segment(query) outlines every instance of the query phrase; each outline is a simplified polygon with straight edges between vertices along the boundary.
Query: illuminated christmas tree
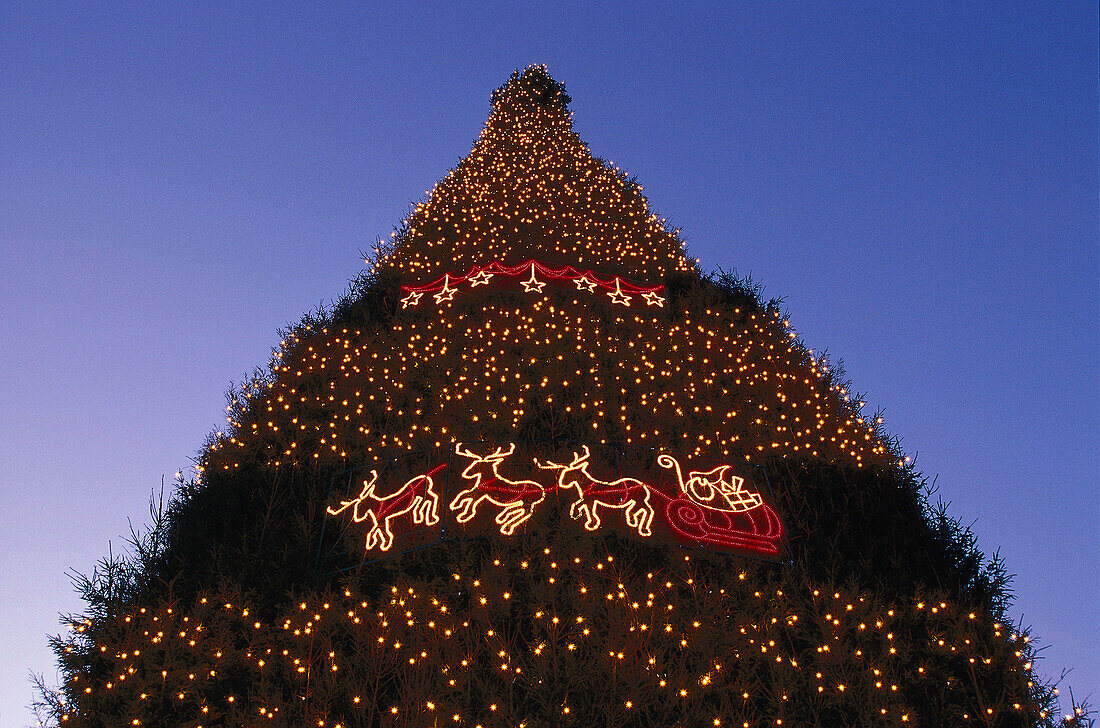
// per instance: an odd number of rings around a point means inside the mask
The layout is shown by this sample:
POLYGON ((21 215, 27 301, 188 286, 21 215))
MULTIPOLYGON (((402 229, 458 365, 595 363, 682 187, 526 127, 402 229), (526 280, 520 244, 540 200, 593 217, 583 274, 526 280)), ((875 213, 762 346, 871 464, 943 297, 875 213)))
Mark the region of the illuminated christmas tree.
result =
POLYGON ((969 533, 928 501, 923 481, 835 370, 802 346, 775 302, 762 301, 751 283, 724 274, 704 276, 631 178, 593 155, 572 129, 568 94, 542 67, 530 67, 493 93, 491 116, 471 151, 408 216, 339 305, 288 330, 269 367, 230 395, 229 427, 205 444, 194 481, 183 482, 128 560, 108 559, 81 584, 89 608, 55 644, 67 681, 40 706, 54 722, 80 726, 730 726, 1055 725, 1052 689, 1033 675, 1029 639, 1006 622, 1005 574, 999 562, 985 562, 969 533))

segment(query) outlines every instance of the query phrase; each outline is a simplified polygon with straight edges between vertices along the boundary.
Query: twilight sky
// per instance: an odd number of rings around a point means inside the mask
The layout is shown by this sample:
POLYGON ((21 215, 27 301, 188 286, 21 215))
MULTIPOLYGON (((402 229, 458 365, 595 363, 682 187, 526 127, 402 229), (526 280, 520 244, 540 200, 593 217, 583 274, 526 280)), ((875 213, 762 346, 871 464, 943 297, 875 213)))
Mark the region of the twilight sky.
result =
POLYGON ((1014 616, 1046 649, 1038 671, 1049 678, 1074 668, 1062 686, 1100 702, 1100 421, 1097 158, 1098 22, 1095 2, 852 4, 661 4, 517 3, 507 11, 404 2, 380 9, 329 3, 295 6, 213 3, 162 11, 147 3, 4 3, 0 10, 0 662, 0 728, 30 724, 28 669, 57 677, 45 634, 58 631, 57 613, 81 609, 64 572, 89 569, 134 524, 145 523, 150 493, 188 464, 209 431, 223 422, 224 390, 269 359, 279 328, 342 293, 363 264, 358 253, 388 231, 471 146, 489 111, 489 94, 516 68, 543 62, 572 95, 576 129, 595 152, 639 177, 653 208, 679 228, 704 270, 735 269, 781 297, 806 345, 841 359, 871 413, 884 408, 887 425, 988 553, 999 550, 1016 577, 1014 616))

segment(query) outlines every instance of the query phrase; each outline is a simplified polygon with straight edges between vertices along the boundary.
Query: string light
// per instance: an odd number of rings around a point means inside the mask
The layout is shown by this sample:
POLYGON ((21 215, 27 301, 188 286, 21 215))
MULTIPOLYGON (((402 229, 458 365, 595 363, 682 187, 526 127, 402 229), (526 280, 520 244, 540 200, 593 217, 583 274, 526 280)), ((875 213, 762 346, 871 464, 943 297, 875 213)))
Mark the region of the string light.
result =
MULTIPOLYGON (((307 597, 284 617, 270 623, 256 623, 235 592, 205 596, 190 605, 130 612, 102 646, 112 679, 88 686, 80 701, 145 724, 155 724, 162 698, 192 709, 199 721, 244 723, 249 714, 299 725, 358 725, 402 715, 414 725, 432 724, 429 714, 439 713, 464 726, 499 715, 506 719, 524 715, 526 692, 504 693, 481 714, 468 708, 463 692, 469 684, 496 680, 497 673, 536 687, 562 665, 549 646, 559 645, 575 664, 636 675, 638 682, 607 681, 607 709, 653 716, 667 700, 737 694, 738 701, 723 703, 717 719, 732 725, 784 720, 806 706, 822 712, 858 693, 888 725, 912 722, 904 682, 913 659, 934 665, 937 655, 954 655, 971 665, 1011 661, 1013 681, 1000 684, 1009 702, 1003 710, 1025 721, 1037 716, 1026 705, 1025 636, 1004 636, 997 623, 971 617, 942 599, 936 613, 915 602, 907 609, 839 588, 812 589, 791 584, 770 593, 728 593, 739 616, 733 623, 708 622, 699 615, 692 585, 701 577, 693 561, 670 562, 666 579, 608 571, 616 561, 568 551, 567 541, 556 541, 523 561, 531 568, 557 571, 564 581, 589 585, 578 598, 530 613, 531 650, 511 647, 500 624, 511 619, 509 579, 525 568, 498 555, 474 574, 456 575, 448 591, 411 581, 375 599, 348 588, 331 598, 307 597), (343 686, 365 670, 385 670, 397 684, 419 685, 403 703, 380 705, 343 686), (244 697, 223 691, 221 677, 263 686, 280 674, 298 688, 295 694, 263 690, 244 697), (185 644, 188 670, 157 670, 158 680, 138 684, 125 678, 144 674, 185 644), (465 656, 469 636, 479 634, 496 657, 496 667, 475 667, 465 656), (761 669, 781 671, 785 694, 777 694, 745 679, 761 669), (900 633, 941 635, 937 642, 915 638, 901 657, 895 647, 900 633), (456 608, 468 589, 476 598, 469 609, 456 608), (691 662, 677 657, 687 645, 695 651, 691 662), (347 673, 338 681, 318 676, 347 673), (175 635, 167 642, 156 635, 175 635)), ((955 717, 963 722, 997 707, 961 704, 955 717)), ((930 678, 922 665, 909 691, 921 692, 930 678)), ((75 706, 66 713, 73 722, 80 719, 75 706)))
MULTIPOLYGON (((438 726, 563 725, 672 725, 689 717, 698 724, 753 726, 815 725, 825 716, 884 725, 1034 723, 1047 720, 1028 642, 982 610, 937 592, 884 601, 835 575, 807 577, 792 560, 736 560, 730 553, 778 557, 785 529, 767 494, 745 475, 750 464, 809 461, 885 473, 909 463, 824 358, 804 348, 781 312, 732 286, 705 281, 674 230, 650 210, 641 189, 620 170, 596 158, 574 132, 563 89, 536 66, 495 92, 491 116, 468 155, 434 187, 371 261, 363 290, 335 313, 306 320, 286 334, 268 370, 232 394, 225 428, 199 456, 197 492, 214 482, 319 484, 340 473, 355 483, 325 511, 358 550, 391 557, 348 567, 342 578, 278 588, 279 598, 235 591, 228 583, 191 601, 168 588, 158 601, 74 621, 62 645, 66 681, 57 719, 68 725, 438 726), (476 535, 484 528, 493 537, 404 552, 416 533, 476 535), (613 468, 603 462, 627 451, 647 454, 613 468), (566 498, 570 519, 540 520, 566 498)), ((292 528, 314 534, 316 498, 302 504, 292 528)))

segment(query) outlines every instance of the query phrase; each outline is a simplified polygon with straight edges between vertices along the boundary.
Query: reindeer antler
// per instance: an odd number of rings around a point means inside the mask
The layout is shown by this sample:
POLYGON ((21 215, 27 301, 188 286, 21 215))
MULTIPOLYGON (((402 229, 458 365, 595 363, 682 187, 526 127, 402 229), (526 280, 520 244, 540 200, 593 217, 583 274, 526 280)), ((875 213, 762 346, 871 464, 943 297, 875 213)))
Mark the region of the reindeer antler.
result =
POLYGON ((486 455, 480 455, 465 447, 463 443, 459 442, 455 447, 456 454, 479 461, 502 460, 510 456, 514 453, 516 447, 515 443, 510 443, 507 451, 502 447, 497 447, 493 453, 486 455))
POLYGON ((551 469, 566 470, 574 468, 578 465, 587 461, 591 455, 587 445, 582 445, 583 455, 573 451, 572 460, 569 464, 561 463, 556 463, 552 461, 540 462, 537 458, 533 458, 534 463, 541 469, 551 469))
POLYGON ((510 443, 506 453, 502 447, 497 447, 495 452, 492 455, 486 456, 486 459, 503 459, 510 456, 514 453, 516 447, 515 443, 510 443))

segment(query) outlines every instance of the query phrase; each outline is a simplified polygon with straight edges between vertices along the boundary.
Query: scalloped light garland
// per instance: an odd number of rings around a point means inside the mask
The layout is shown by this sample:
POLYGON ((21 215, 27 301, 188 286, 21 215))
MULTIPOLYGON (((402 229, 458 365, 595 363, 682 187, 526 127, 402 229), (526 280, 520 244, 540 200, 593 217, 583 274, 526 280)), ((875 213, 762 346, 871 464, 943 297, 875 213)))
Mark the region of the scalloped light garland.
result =
POLYGON ((401 298, 402 308, 418 307, 424 294, 431 294, 437 304, 454 300, 455 295, 483 285, 487 287, 494 278, 520 279, 519 284, 527 293, 540 293, 548 283, 566 284, 572 282, 580 292, 596 293, 598 288, 608 296, 612 304, 630 307, 632 301, 644 300, 646 307, 655 306, 663 309, 665 302, 663 285, 647 285, 637 284, 617 276, 602 276, 591 270, 582 271, 569 265, 556 267, 532 259, 511 267, 497 261, 481 266, 474 265, 463 275, 447 273, 429 283, 420 285, 402 285, 401 290, 408 295, 401 298))

